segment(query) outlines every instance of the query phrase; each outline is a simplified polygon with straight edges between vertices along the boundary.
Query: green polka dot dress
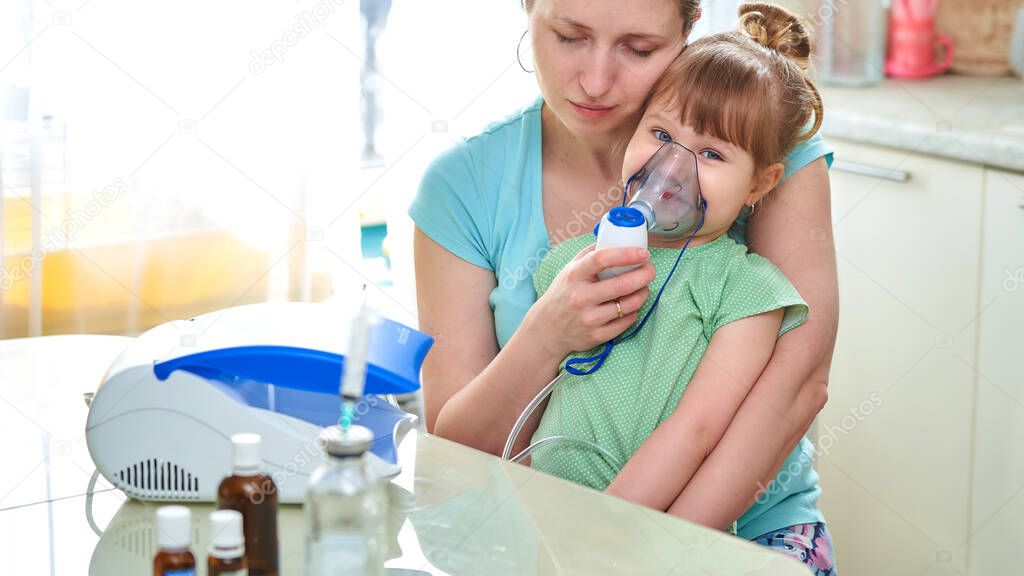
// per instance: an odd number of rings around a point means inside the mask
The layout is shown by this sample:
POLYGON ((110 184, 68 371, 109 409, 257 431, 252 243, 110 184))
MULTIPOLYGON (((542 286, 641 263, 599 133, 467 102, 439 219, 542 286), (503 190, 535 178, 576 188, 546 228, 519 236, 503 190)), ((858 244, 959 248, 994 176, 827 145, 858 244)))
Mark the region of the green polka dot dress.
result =
MULTIPOLYGON (((674 410, 716 330, 729 322, 781 308, 786 309, 779 336, 804 322, 809 308, 786 277, 768 260, 749 251, 725 234, 709 243, 687 249, 656 310, 640 333, 615 347, 602 368, 588 376, 565 375, 552 394, 533 441, 557 435, 588 440, 606 449, 620 462, 625 463, 661 422, 674 410)), ((573 442, 561 442, 543 446, 532 453, 533 468, 600 490, 605 489, 619 470, 597 451, 573 442)), ((589 233, 558 244, 547 253, 533 278, 538 296, 542 295, 565 265, 581 250, 595 241, 589 233)), ((651 260, 657 274, 650 286, 651 296, 640 310, 639 319, 646 313, 680 252, 676 249, 651 248, 651 260)), ((570 356, 594 356, 604 346, 570 356)))

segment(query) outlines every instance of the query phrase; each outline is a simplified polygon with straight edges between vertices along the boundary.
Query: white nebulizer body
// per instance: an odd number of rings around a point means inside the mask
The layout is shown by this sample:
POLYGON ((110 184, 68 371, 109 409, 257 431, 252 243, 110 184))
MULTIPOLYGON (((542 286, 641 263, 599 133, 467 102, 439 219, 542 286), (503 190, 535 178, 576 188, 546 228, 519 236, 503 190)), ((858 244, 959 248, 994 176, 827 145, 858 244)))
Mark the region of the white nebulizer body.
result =
MULTIPOLYGON (((616 207, 605 215, 598 226, 597 235, 596 250, 607 248, 635 247, 647 249, 648 244, 648 228, 644 216, 639 210, 629 207, 616 207)), ((638 265, 605 268, 598 273, 599 279, 603 280, 615 277, 630 270, 635 269, 638 265)))

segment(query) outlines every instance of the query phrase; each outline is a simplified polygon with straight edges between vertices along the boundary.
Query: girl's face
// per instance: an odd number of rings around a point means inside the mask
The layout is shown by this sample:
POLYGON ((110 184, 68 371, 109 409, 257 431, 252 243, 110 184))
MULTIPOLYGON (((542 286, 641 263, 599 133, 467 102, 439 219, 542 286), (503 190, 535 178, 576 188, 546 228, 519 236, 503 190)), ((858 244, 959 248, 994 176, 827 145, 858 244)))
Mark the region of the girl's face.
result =
POLYGON ((623 164, 623 182, 638 171, 651 156, 667 141, 676 141, 696 154, 698 177, 702 195, 708 205, 703 226, 690 244, 698 245, 711 240, 728 231, 743 206, 757 201, 777 183, 785 167, 780 163, 756 172, 753 157, 740 147, 707 134, 698 134, 689 126, 681 125, 679 111, 664 108, 653 101, 648 107, 627 147, 623 164))
POLYGON ((536 0, 530 12, 530 28, 537 80, 547 106, 573 133, 584 135, 610 134, 620 129, 632 129, 646 96, 657 80, 684 45, 683 23, 676 0, 536 0))

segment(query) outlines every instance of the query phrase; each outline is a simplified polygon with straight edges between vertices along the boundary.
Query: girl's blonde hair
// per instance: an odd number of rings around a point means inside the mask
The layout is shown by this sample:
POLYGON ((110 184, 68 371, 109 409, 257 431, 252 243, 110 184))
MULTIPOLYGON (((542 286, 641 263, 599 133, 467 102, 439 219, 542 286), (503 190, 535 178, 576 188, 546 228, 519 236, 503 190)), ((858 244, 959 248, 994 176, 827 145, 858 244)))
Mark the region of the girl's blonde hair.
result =
POLYGON ((756 169, 762 169, 783 160, 795 145, 812 137, 820 128, 823 116, 823 106, 820 94, 808 75, 812 46, 809 30, 798 17, 783 8, 767 3, 747 3, 740 6, 738 30, 706 36, 689 45, 672 63, 653 89, 649 100, 679 112, 683 124, 739 146, 752 155, 756 169))

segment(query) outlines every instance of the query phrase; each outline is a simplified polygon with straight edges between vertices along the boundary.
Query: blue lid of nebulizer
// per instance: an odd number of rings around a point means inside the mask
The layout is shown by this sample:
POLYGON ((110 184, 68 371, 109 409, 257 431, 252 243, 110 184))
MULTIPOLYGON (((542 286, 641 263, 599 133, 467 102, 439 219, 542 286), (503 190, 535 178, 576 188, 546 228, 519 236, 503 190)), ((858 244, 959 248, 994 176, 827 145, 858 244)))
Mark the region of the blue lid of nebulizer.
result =
MULTIPOLYGON (((205 351, 154 363, 154 374, 160 380, 166 380, 175 370, 183 370, 211 380, 260 382, 291 389, 338 395, 340 378, 345 366, 345 357, 328 351, 279 345, 246 345, 205 351)), ((372 333, 366 358, 367 368, 364 394, 400 394, 414 392, 420 388, 419 374, 422 363, 434 341, 430 336, 386 318, 381 318, 380 323, 372 333)))
MULTIPOLYGON (((607 218, 610 223, 615 226, 625 228, 630 228, 644 226, 646 225, 646 221, 642 212, 636 208, 620 206, 612 209, 608 214, 607 218)), ((600 220, 593 230, 596 236, 599 232, 600 220)))
MULTIPOLYGON (((158 380, 168 381, 172 373, 181 370, 202 378, 242 405, 288 415, 322 427, 336 425, 343 408, 338 386, 346 364, 346 356, 324 350, 282 345, 243 345, 203 351, 153 363, 153 373, 158 380)), ((386 318, 381 318, 371 334, 366 356, 365 399, 357 410, 359 424, 373 431, 375 438, 372 451, 388 462, 397 463, 394 431, 397 422, 408 416, 378 395, 411 393, 420 388, 420 368, 434 340, 428 335, 386 318)))
POLYGON ((616 207, 611 210, 608 216, 609 222, 616 226, 629 228, 642 226, 646 225, 646 221, 642 213, 634 207, 616 207))

